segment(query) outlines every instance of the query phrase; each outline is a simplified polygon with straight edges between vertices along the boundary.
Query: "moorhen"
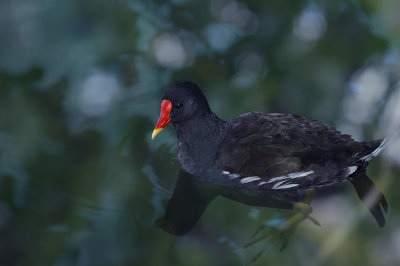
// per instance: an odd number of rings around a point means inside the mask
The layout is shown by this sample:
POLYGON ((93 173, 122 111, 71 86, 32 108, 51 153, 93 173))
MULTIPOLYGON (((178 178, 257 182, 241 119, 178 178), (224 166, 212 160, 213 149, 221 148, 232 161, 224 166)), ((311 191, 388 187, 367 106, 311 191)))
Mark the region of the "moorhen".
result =
POLYGON ((346 181, 351 182, 360 198, 367 206, 379 225, 384 227, 385 221, 382 209, 387 212, 388 205, 383 195, 366 174, 366 168, 370 160, 377 156, 385 146, 385 139, 363 142, 354 141, 350 135, 340 133, 331 126, 296 115, 275 113, 251 112, 243 114, 236 118, 226 121, 220 119, 212 112, 204 95, 196 84, 186 81, 179 81, 167 88, 162 99, 160 117, 152 135, 152 140, 171 121, 176 129, 178 157, 183 168, 189 173, 197 178, 229 188, 257 192, 264 191, 295 191, 322 188, 346 181))

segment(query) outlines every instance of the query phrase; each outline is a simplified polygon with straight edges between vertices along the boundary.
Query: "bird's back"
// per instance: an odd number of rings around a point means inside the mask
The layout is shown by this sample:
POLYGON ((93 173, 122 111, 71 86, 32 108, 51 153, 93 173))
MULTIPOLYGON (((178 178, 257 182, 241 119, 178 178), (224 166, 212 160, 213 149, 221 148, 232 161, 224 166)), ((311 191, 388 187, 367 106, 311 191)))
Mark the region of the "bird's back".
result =
POLYGON ((231 120, 226 123, 226 135, 220 146, 215 166, 234 176, 239 175, 238 180, 240 185, 240 179, 251 177, 259 177, 245 180, 255 180, 254 181, 242 183, 259 187, 270 188, 296 189, 302 187, 327 185, 341 181, 357 171, 364 170, 368 162, 367 157, 372 154, 379 146, 382 141, 364 142, 358 142, 352 139, 350 135, 340 133, 332 127, 319 122, 295 115, 271 113, 250 112, 231 120), (290 179, 290 175, 300 177, 290 179), (286 176, 288 182, 282 182, 286 176))

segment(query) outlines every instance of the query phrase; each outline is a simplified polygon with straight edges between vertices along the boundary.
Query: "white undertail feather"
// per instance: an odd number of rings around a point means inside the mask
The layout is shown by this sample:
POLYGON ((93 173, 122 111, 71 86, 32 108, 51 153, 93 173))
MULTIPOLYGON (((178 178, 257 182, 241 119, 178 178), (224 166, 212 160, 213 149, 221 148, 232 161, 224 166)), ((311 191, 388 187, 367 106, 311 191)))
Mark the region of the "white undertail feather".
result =
POLYGON ((352 167, 348 167, 347 170, 348 171, 347 176, 351 175, 352 174, 353 174, 356 170, 357 172, 358 166, 350 166, 352 167))
POLYGON ((378 148, 377 148, 372 152, 371 153, 360 158, 360 160, 367 161, 367 162, 376 157, 388 144, 387 142, 386 144, 386 137, 381 143, 378 148))

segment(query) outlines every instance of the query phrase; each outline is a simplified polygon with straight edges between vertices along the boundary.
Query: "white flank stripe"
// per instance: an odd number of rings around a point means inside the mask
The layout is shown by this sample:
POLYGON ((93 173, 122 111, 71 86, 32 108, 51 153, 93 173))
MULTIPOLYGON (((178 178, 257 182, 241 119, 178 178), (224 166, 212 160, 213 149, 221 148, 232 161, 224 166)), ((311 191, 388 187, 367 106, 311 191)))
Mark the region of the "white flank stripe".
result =
POLYGON ((240 176, 239 174, 229 174, 229 177, 232 179, 234 179, 240 176))
POLYGON ((289 178, 286 176, 281 176, 273 178, 268 181, 267 182, 267 183, 271 183, 276 181, 283 180, 289 178))
POLYGON ((291 178, 297 178, 306 176, 315 172, 312 170, 310 171, 304 172, 300 172, 288 174, 288 177, 291 178))
POLYGON ((256 176, 250 176, 252 177, 247 177, 240 180, 240 182, 244 184, 245 183, 247 183, 255 181, 260 180, 260 177, 256 176))
POLYGON ((282 180, 284 181, 281 181, 275 184, 274 185, 272 188, 273 189, 278 189, 280 185, 286 181, 287 180, 282 180))
POLYGON ((297 172, 289 174, 286 176, 281 176, 270 179, 267 183, 271 183, 277 181, 289 179, 293 179, 301 177, 304 177, 313 173, 315 172, 312 170, 305 172, 297 172))
POLYGON ((286 185, 279 186, 278 188, 275 189, 285 189, 298 186, 300 184, 288 184, 286 185))
MULTIPOLYGON (((294 179, 307 176, 315 172, 312 170, 308 171, 296 172, 283 176, 280 176, 269 179, 271 180, 261 182, 257 185, 260 186, 264 185, 268 183, 277 182, 272 188, 273 189, 283 189, 297 186, 300 184, 282 184, 289 180, 290 179, 294 179)), ((243 184, 252 182, 262 179, 258 176, 249 176, 251 177, 246 177, 241 179, 240 182, 243 184)), ((238 174, 232 174, 228 171, 222 171, 222 174, 227 175, 232 179, 234 179, 240 177, 240 175, 238 174)), ((349 172, 354 173, 350 171, 354 170, 353 169, 352 167, 356 167, 357 166, 355 166, 349 167, 349 172)))

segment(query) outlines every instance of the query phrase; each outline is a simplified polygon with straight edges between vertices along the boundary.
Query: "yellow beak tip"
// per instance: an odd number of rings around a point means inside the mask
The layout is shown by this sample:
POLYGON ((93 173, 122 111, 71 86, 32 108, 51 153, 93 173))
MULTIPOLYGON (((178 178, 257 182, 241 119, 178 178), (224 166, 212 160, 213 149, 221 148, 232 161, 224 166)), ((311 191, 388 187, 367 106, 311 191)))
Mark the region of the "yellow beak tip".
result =
POLYGON ((158 129, 154 129, 152 135, 152 141, 162 130, 162 128, 156 128, 158 129))

